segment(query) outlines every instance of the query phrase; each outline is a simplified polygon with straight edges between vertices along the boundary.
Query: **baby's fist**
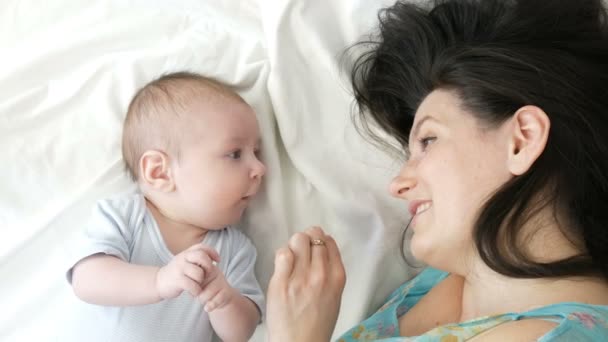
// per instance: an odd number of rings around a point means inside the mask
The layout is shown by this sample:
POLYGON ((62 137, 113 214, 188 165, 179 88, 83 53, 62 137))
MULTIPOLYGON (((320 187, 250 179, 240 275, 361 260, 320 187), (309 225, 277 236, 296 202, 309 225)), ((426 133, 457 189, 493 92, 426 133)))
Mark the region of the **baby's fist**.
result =
POLYGON ((239 293, 227 283, 222 273, 218 271, 216 277, 205 285, 198 297, 199 301, 204 305, 204 309, 206 312, 210 312, 216 309, 219 309, 229 304, 239 293))

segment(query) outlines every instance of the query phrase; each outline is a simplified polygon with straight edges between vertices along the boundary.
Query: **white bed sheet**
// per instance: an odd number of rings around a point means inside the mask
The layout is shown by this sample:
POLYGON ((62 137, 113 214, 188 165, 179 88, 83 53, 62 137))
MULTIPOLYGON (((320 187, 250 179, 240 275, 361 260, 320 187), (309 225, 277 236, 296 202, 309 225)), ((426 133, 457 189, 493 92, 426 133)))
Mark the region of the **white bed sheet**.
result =
MULTIPOLYGON (((241 225, 258 249, 257 275, 265 289, 272 271, 273 252, 295 232, 314 224, 321 224, 339 242, 348 276, 335 336, 373 312, 394 287, 415 273, 401 261, 398 253, 400 231, 407 217, 405 204, 387 196, 387 184, 399 165, 364 141, 356 132, 350 120, 352 101, 346 76, 340 73, 339 57, 345 47, 360 38, 376 23, 377 9, 393 1, 339 0, 239 1, 235 0, 193 1, 55 0, 48 2, 25 0, 3 0, 0 6, 0 152, 4 159, 0 175, 0 301, 5 309, 0 312, 0 341, 48 341, 60 325, 65 324, 71 301, 75 300, 63 274, 75 234, 82 229, 95 199, 134 187, 123 170, 120 151, 121 124, 127 104, 136 88, 163 72, 185 68, 215 77, 231 85, 256 109, 263 134, 263 157, 269 169, 264 188, 247 213, 241 225)), ((251 340, 265 341, 263 324, 251 340)))

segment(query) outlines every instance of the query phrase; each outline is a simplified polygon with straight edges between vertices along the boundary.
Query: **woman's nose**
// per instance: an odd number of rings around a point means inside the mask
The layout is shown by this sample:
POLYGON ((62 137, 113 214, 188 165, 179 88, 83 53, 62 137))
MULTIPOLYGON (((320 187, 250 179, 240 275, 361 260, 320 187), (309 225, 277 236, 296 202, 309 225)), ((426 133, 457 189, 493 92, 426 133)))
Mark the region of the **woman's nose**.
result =
POLYGON ((389 186, 389 191, 392 196, 405 199, 405 197, 409 190, 416 186, 416 182, 415 178, 408 174, 405 166, 398 175, 394 177, 389 186))

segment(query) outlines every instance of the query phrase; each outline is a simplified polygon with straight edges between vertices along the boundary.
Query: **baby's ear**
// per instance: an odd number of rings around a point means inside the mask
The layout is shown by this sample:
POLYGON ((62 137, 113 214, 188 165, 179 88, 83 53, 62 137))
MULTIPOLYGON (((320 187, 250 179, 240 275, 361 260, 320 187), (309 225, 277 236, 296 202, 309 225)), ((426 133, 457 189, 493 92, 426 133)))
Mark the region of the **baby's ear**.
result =
POLYGON ((141 181, 146 186, 158 191, 167 192, 172 192, 175 188, 174 180, 172 176, 169 157, 163 152, 154 150, 149 150, 144 153, 140 159, 139 167, 140 169, 141 181))

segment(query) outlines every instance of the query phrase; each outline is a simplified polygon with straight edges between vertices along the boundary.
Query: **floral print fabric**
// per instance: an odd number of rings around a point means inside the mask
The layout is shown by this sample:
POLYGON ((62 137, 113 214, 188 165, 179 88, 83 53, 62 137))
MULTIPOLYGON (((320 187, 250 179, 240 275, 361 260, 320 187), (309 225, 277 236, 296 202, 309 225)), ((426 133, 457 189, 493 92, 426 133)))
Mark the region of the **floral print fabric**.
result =
POLYGON ((579 303, 563 303, 555 304, 520 313, 509 313, 488 317, 484 317, 456 324, 450 324, 438 327, 419 336, 409 337, 400 337, 399 324, 397 320, 420 300, 431 289, 447 277, 448 273, 431 268, 426 268, 417 276, 404 284, 392 293, 385 304, 381 307, 370 317, 341 336, 336 342, 354 342, 371 341, 394 342, 452 342, 465 341, 504 322, 530 318, 542 319, 555 322, 557 326, 538 340, 542 342, 553 341, 608 341, 608 306, 583 304, 579 303))

